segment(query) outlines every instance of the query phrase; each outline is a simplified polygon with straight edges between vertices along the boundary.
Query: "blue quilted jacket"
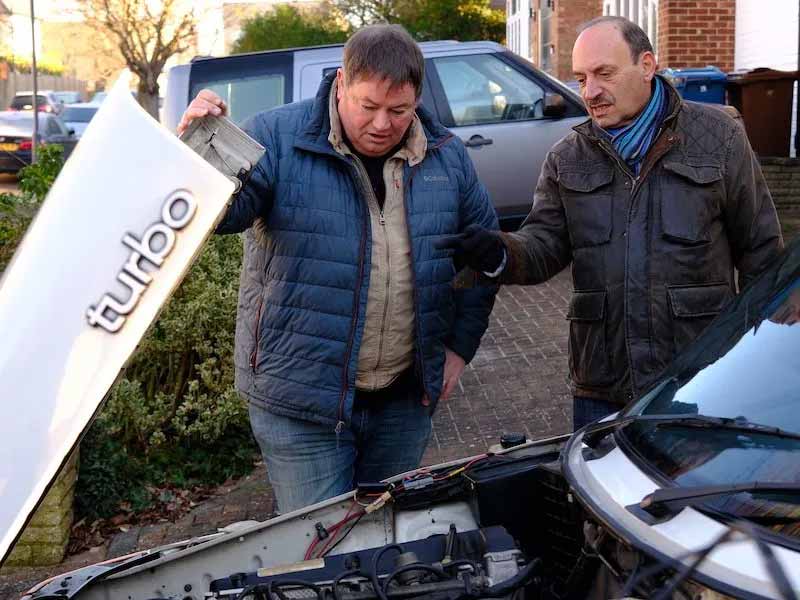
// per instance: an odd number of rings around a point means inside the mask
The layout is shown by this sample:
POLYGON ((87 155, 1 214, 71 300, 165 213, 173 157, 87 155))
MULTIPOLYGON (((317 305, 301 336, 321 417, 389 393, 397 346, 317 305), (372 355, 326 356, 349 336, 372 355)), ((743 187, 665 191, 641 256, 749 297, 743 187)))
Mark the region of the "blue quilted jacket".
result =
MULTIPOLYGON (((328 141, 330 126, 328 101, 333 75, 324 80, 315 99, 286 105, 254 116, 243 126, 267 150, 220 224, 218 233, 246 232, 235 341, 236 386, 249 401, 276 413, 326 424, 350 423, 360 341, 364 325, 370 272, 371 238, 368 208, 352 160, 336 153, 328 141)), ((435 250, 433 243, 441 235, 457 233, 473 222, 496 230, 497 217, 462 143, 421 108, 417 110, 427 137, 428 149, 424 160, 413 168, 406 165, 404 175, 405 207, 413 257, 415 323, 415 370, 434 408, 442 387, 445 345, 468 361, 472 359, 487 325, 497 288, 491 287, 454 289, 451 284, 455 273, 450 251, 435 250)))

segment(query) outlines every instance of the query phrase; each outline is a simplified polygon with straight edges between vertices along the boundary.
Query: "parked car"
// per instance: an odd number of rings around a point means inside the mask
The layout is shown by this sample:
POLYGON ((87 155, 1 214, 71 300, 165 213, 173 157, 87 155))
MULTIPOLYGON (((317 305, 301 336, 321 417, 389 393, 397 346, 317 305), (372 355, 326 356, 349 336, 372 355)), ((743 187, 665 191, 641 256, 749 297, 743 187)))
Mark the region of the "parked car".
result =
POLYGON ((66 106, 63 112, 60 116, 68 128, 74 131, 76 138, 80 138, 99 108, 99 105, 88 103, 77 103, 66 106))
MULTIPOLYGON (((494 42, 447 42, 421 43, 426 62, 426 74, 422 97, 422 104, 464 141, 481 179, 487 188, 504 226, 513 228, 529 211, 541 166, 548 149, 587 116, 580 97, 560 82, 494 42)), ((211 88, 227 102, 233 121, 240 123, 254 113, 286 103, 314 97, 323 76, 341 65, 343 46, 263 52, 217 58, 201 58, 169 70, 162 123, 174 130, 190 100, 203 88, 211 88)))
POLYGON ((82 101, 81 92, 77 91, 57 91, 52 93, 62 104, 66 105, 79 103, 82 101))
MULTIPOLYGON (((33 132, 34 121, 32 112, 12 111, 2 111, 0 115, 0 173, 16 173, 23 167, 31 163, 33 132)), ((59 117, 53 114, 40 113, 38 117, 39 144, 60 144, 64 149, 64 159, 69 156, 77 143, 77 139, 73 130, 69 129, 59 117)))
MULTIPOLYGON (((40 112, 52 113, 59 114, 63 109, 63 104, 55 95, 53 91, 39 90, 37 93, 37 107, 40 112)), ((20 111, 33 110, 33 92, 29 91, 16 92, 8 110, 18 110, 20 111)))
POLYGON ((383 482, 366 482, 355 491, 260 523, 243 523, 214 534, 143 551, 58 576, 34 588, 23 600, 50 598, 88 600, 165 598, 175 600, 304 598, 362 600, 395 598, 544 600, 626 598, 700 599, 791 599, 800 594, 800 417, 797 407, 800 371, 800 246, 800 239, 723 311, 712 325, 676 359, 652 388, 618 414, 569 435, 527 442, 509 437, 490 452, 400 475, 383 482))

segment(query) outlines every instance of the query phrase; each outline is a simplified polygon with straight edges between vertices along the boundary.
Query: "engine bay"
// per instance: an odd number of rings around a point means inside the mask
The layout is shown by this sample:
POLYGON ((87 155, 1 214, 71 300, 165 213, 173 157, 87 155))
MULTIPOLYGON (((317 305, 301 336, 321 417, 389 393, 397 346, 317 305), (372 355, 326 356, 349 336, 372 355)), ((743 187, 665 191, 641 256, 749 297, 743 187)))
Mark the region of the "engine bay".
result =
POLYGON ((429 472, 423 470, 392 484, 361 484, 348 510, 338 522, 316 521, 302 560, 293 563, 230 574, 209 583, 209 597, 238 599, 307 598, 361 600, 400 598, 466 599, 497 598, 572 598, 578 591, 570 578, 580 560, 583 538, 578 507, 571 500, 564 480, 560 475, 557 452, 537 453, 532 456, 482 455, 462 466, 429 472), (340 551, 366 517, 382 508, 390 502, 394 513, 394 539, 384 544, 345 552, 340 551))

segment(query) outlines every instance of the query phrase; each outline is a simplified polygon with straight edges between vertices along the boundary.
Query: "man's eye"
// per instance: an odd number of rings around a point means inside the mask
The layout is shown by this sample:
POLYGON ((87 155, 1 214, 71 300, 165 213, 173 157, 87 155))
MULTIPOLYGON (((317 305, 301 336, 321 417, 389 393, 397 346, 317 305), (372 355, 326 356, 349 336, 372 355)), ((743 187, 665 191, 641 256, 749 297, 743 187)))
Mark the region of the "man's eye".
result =
POLYGON ((391 111, 394 115, 399 116, 401 116, 405 114, 406 112, 406 110, 402 109, 394 109, 391 111))
POLYGON ((370 111, 374 111, 376 107, 372 106, 362 105, 362 108, 365 110, 370 111))

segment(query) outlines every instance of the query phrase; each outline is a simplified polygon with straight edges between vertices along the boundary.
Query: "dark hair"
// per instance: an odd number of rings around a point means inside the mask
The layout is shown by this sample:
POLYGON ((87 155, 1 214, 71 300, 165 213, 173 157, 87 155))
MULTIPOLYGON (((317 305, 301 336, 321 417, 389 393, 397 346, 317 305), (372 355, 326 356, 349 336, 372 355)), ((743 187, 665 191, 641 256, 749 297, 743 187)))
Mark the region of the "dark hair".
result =
POLYGON ((636 64, 643 52, 649 52, 654 53, 652 45, 649 39, 643 30, 637 25, 626 18, 617 16, 602 16, 593 19, 580 25, 577 30, 578 34, 596 25, 607 23, 614 25, 621 33, 630 50, 632 61, 636 64))
POLYGON ((408 83, 414 87, 417 99, 421 95, 424 76, 424 59, 418 45, 404 28, 399 25, 378 24, 365 27, 359 30, 350 37, 344 46, 343 66, 346 80, 351 83, 359 79, 377 76, 392 81, 397 87, 408 83))

